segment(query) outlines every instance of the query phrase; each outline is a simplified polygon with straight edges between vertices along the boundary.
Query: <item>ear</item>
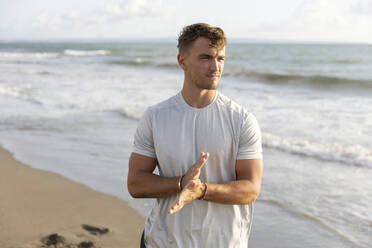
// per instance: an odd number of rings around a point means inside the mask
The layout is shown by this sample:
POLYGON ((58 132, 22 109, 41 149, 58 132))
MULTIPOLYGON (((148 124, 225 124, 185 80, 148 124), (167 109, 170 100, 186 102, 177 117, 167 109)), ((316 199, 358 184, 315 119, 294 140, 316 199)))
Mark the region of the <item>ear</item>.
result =
POLYGON ((181 53, 178 53, 177 58, 178 63, 180 67, 184 70, 185 70, 185 55, 181 53))

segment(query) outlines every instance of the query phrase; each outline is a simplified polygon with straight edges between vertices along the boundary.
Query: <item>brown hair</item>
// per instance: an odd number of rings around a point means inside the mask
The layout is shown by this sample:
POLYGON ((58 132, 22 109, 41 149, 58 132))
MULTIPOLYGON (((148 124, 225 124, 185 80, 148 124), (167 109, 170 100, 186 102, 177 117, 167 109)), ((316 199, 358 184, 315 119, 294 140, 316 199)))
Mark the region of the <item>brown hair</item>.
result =
POLYGON ((221 28, 217 27, 212 27, 211 25, 204 23, 197 23, 187 26, 185 26, 181 32, 178 39, 178 46, 179 52, 186 52, 189 47, 196 39, 200 37, 204 37, 210 40, 210 45, 214 47, 221 47, 226 46, 227 43, 225 33, 221 28))

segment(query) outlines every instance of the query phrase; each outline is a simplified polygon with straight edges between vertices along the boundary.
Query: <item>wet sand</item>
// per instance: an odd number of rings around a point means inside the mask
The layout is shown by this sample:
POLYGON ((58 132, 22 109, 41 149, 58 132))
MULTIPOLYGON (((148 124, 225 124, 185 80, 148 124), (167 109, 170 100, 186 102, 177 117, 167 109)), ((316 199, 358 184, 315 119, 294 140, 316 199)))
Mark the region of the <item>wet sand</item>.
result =
POLYGON ((6 248, 67 247, 103 247, 107 248, 132 247, 139 247, 139 240, 144 224, 144 218, 131 208, 123 201, 115 197, 95 191, 85 186, 65 178, 57 174, 31 168, 13 159, 11 154, 0 147, 0 248, 6 248))

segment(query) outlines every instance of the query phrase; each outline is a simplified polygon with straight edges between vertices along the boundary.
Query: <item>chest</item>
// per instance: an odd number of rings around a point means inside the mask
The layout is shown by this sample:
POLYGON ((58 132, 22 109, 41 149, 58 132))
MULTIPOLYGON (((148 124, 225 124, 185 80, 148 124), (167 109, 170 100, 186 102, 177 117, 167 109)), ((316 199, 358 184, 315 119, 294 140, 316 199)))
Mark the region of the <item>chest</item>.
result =
POLYGON ((236 152, 238 143, 239 124, 231 118, 226 113, 212 112, 200 113, 168 113, 161 116, 156 116, 153 125, 153 134, 155 150, 159 163, 160 168, 165 174, 174 175, 185 173, 190 166, 196 161, 201 152, 210 152, 211 161, 224 161, 233 157, 236 152))

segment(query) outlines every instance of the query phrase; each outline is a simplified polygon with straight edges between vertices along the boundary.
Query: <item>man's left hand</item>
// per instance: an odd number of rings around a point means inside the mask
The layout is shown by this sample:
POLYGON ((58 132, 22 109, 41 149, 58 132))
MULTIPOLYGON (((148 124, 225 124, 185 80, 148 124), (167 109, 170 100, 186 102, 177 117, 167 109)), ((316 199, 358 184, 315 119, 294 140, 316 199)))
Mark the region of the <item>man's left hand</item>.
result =
POLYGON ((168 211, 168 214, 172 214, 177 212, 183 208, 183 206, 189 203, 194 200, 198 199, 202 196, 206 186, 199 180, 201 179, 193 179, 195 180, 191 180, 181 192, 177 200, 173 203, 171 207, 168 211))

